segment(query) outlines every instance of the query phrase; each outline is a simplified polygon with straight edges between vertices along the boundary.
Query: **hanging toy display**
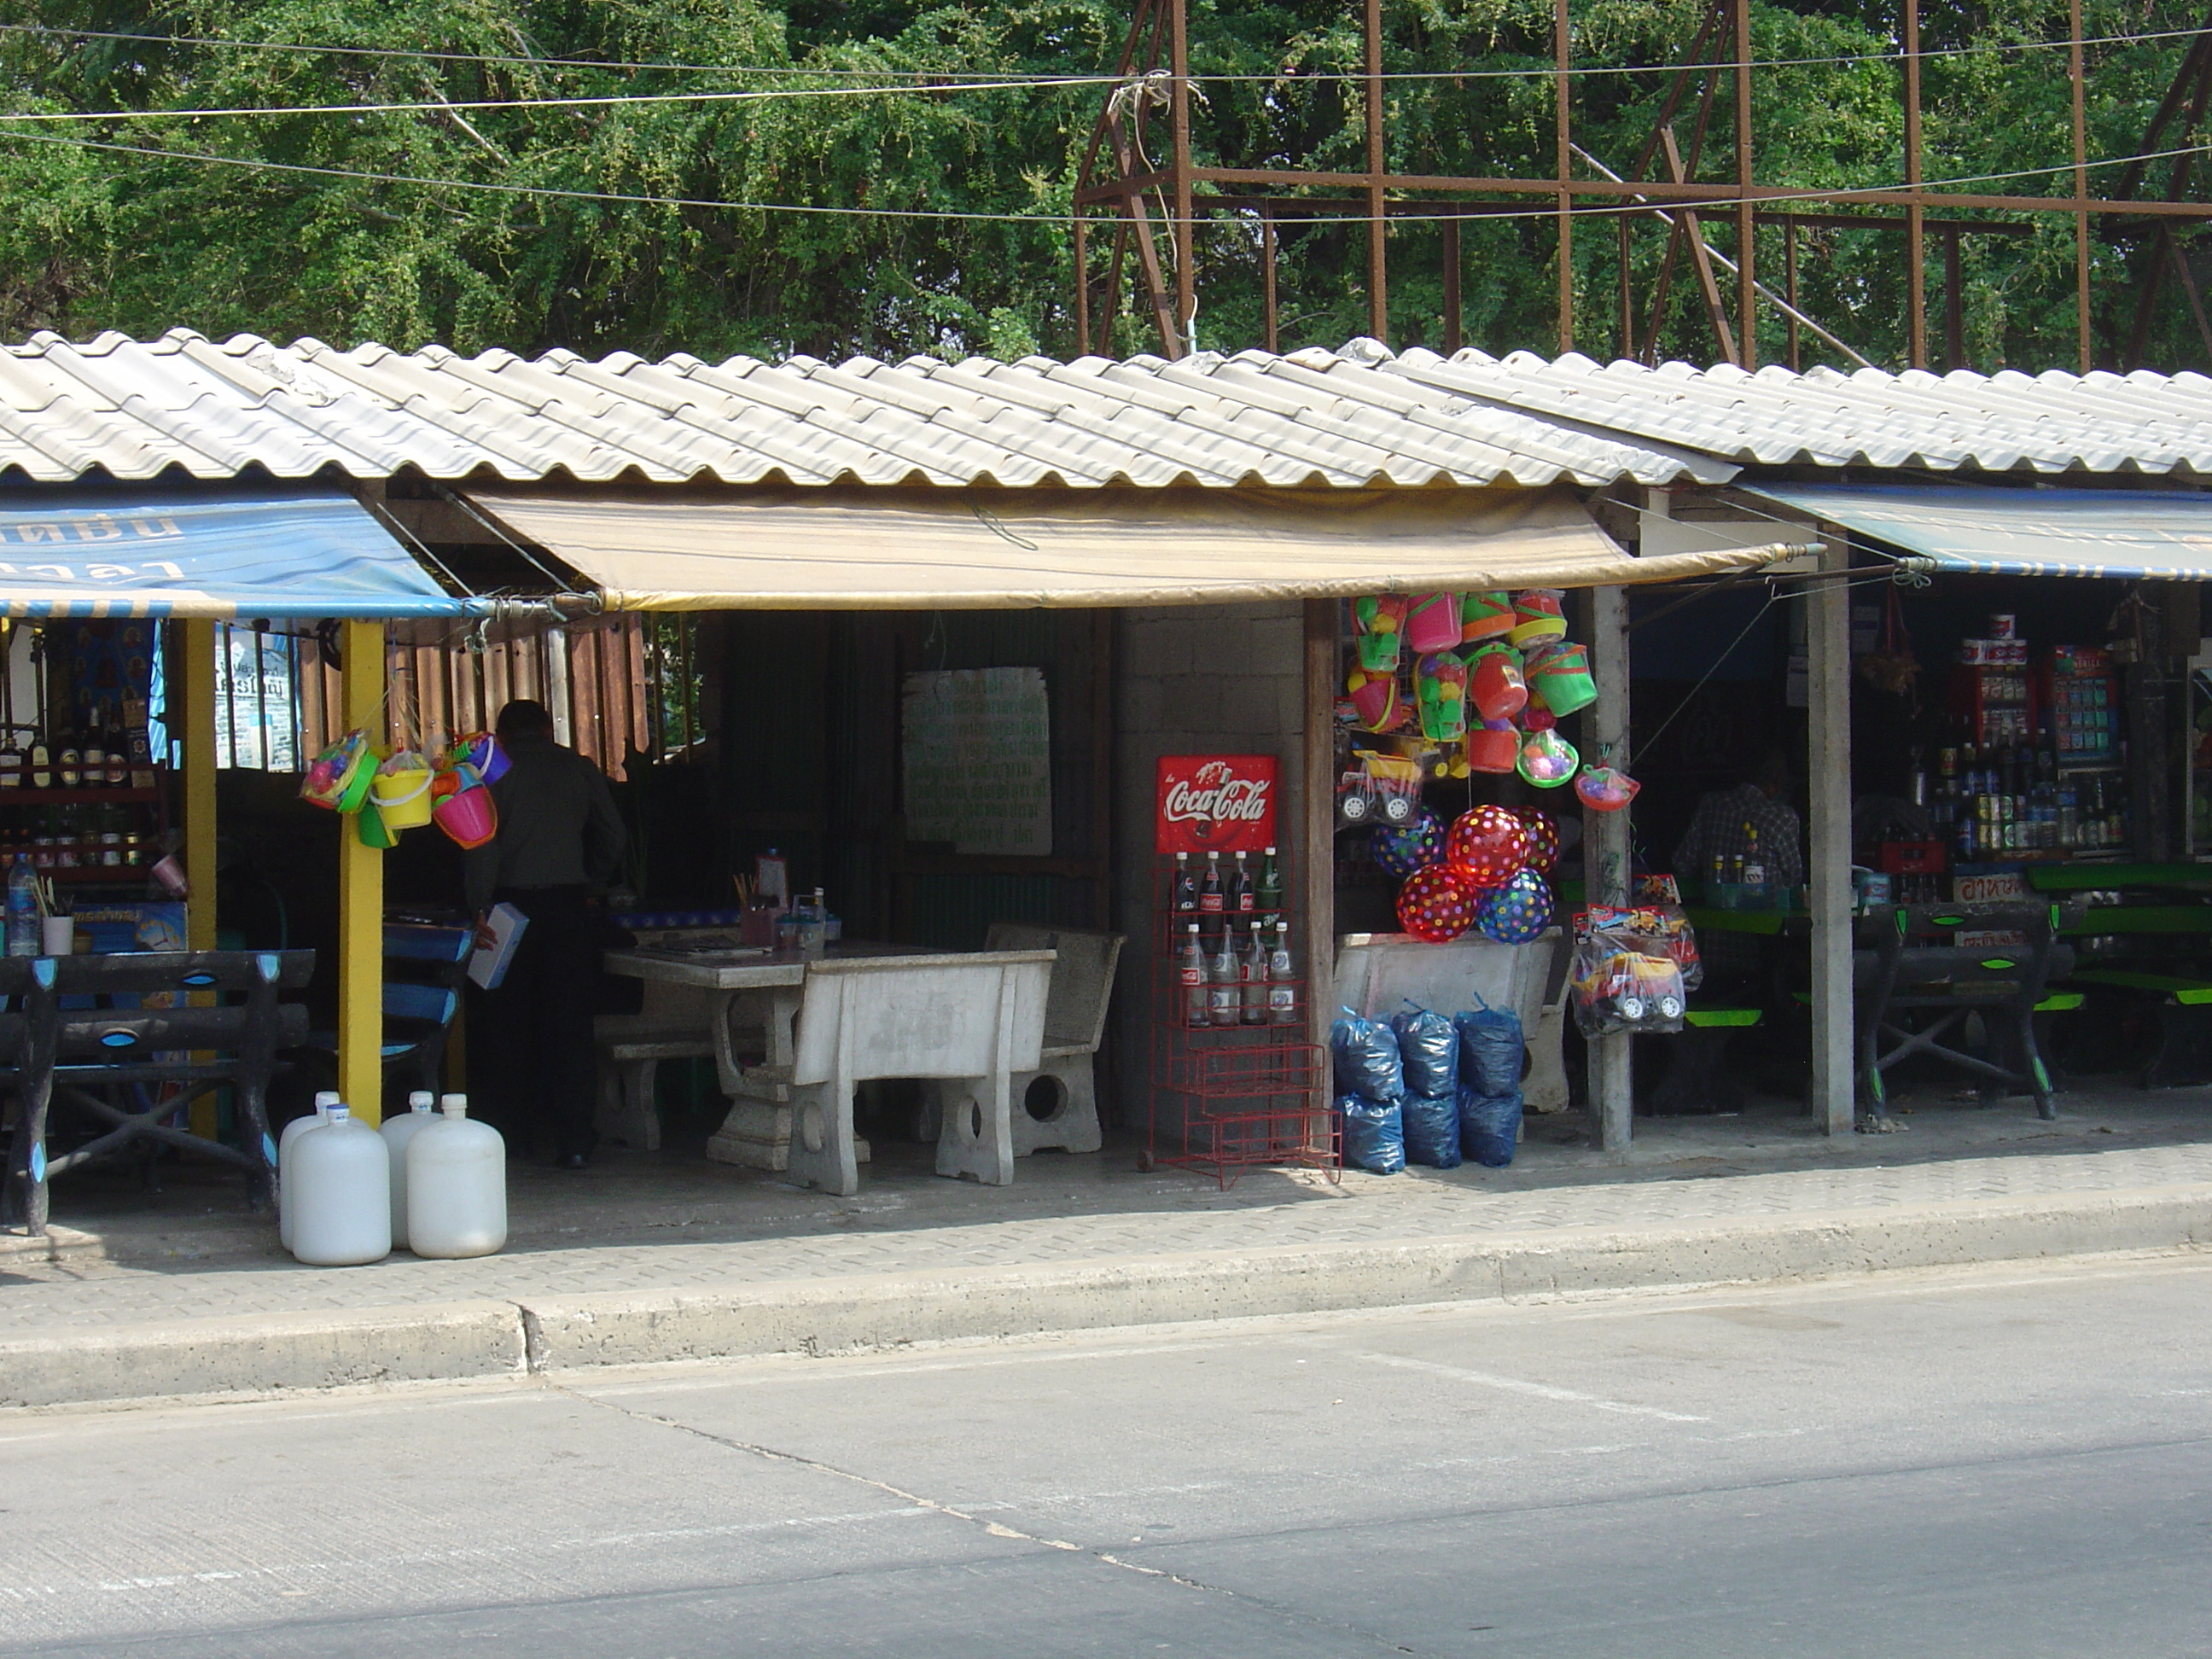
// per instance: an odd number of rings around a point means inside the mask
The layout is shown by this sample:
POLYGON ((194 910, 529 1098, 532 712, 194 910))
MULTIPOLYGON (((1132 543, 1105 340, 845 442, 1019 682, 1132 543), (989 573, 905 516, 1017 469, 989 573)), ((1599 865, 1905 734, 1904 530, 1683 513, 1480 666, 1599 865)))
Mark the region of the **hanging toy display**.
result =
POLYGON ((1472 644, 1505 635, 1519 621, 1510 597, 1504 591, 1468 592, 1462 598, 1462 644, 1472 644))
POLYGON ((1471 726, 1465 738, 1465 761, 1471 771, 1492 774, 1510 774, 1515 771, 1521 736, 1510 720, 1482 720, 1479 726, 1471 726))
POLYGON ((1563 638, 1566 631, 1563 605, 1563 594, 1559 590, 1533 588, 1515 593, 1513 601, 1516 621, 1507 636, 1511 645, 1522 649, 1541 641, 1563 638))
POLYGON ((1419 725, 1423 735, 1434 743, 1456 742, 1466 731, 1468 665, 1453 652, 1436 652, 1419 658, 1415 678, 1419 725))
POLYGON ((1406 931, 1425 943, 1443 944, 1462 937, 1474 925, 1478 894, 1462 872, 1449 865, 1433 865, 1415 872, 1401 888, 1396 903, 1398 919, 1406 931))
POLYGON ((1408 606, 1403 627, 1407 648, 1419 655, 1454 649, 1461 641, 1461 597, 1457 593, 1437 592, 1413 596, 1408 606))
POLYGON ((1524 805, 1508 808, 1522 822, 1529 836, 1532 849, 1526 866, 1540 875, 1548 875, 1557 866, 1561 851, 1561 837, 1558 825, 1552 818, 1537 808, 1524 805))
POLYGON ((1620 811, 1627 806, 1641 786, 1620 769, 1601 764, 1583 768, 1574 781, 1577 794, 1585 806, 1595 811, 1620 811))
POLYGON ((1512 811, 1500 805, 1485 805, 1473 808, 1455 821, 1445 841, 1445 863, 1478 889, 1498 886, 1528 861, 1531 848, 1527 829, 1512 811))
POLYGON ((1370 732, 1382 732, 1396 728, 1403 716, 1395 669, 1377 671, 1361 668, 1352 670, 1346 681, 1356 725, 1370 732))
POLYGON ((1403 825, 1377 824, 1370 834, 1370 854, 1376 865, 1392 878, 1403 880, 1425 867, 1439 863, 1444 855, 1444 830, 1440 817, 1428 807, 1418 807, 1413 822, 1403 825))
POLYGON ((1355 599, 1352 605, 1359 666, 1370 672, 1394 673, 1399 663, 1407 601, 1405 595, 1384 594, 1355 599))
POLYGON ((1493 642, 1478 648, 1468 660, 1470 672, 1468 696, 1477 713, 1485 720, 1510 720, 1521 714, 1528 702, 1528 690, 1518 653, 1505 644, 1493 642))
POLYGON ((1520 746, 1516 764, 1522 779, 1538 787, 1555 787, 1570 781, 1579 765, 1577 750, 1554 730, 1547 729, 1529 732, 1520 746))
POLYGON ((1552 924, 1554 905, 1549 885, 1530 867, 1516 871, 1506 883, 1483 893, 1476 906, 1476 925, 1484 935, 1501 944, 1516 945, 1534 941, 1552 924))

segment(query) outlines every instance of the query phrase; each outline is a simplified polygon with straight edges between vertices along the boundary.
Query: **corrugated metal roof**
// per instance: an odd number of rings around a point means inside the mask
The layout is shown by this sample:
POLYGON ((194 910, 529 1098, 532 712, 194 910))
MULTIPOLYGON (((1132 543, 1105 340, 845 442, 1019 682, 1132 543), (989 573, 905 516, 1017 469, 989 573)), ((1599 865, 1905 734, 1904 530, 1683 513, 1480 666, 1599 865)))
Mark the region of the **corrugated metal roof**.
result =
POLYGON ((47 332, 0 353, 0 471, 56 482, 95 474, 143 480, 175 466, 197 477, 229 477, 255 465, 289 479, 331 467, 358 478, 386 478, 410 465, 434 478, 616 480, 966 484, 1369 486, 1723 483, 1737 469, 1666 442, 1626 438, 1470 398, 1377 349, 1159 359, 847 361, 609 357, 595 362, 561 350, 529 361, 500 350, 470 358, 435 346, 404 355, 373 343, 344 352, 310 339, 283 348, 252 335, 216 342, 182 329, 143 343, 112 332, 81 346, 47 332))
POLYGON ((1471 349, 1445 358, 1415 349, 1389 360, 1395 374, 1424 386, 1621 439, 1693 450, 1747 465, 2005 471, 2212 475, 2212 379, 2198 374, 1905 372, 1764 369, 1599 362, 1572 353, 1551 361, 1523 352, 1497 359, 1471 349))

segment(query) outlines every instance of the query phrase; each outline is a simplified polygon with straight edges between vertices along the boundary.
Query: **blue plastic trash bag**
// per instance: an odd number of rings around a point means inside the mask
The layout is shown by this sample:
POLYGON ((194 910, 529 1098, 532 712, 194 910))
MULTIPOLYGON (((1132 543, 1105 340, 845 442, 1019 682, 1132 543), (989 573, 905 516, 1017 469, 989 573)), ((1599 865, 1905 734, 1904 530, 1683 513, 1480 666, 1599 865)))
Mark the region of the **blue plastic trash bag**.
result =
POLYGON ((1331 1044, 1335 1085, 1339 1094, 1354 1094, 1377 1103, 1394 1102, 1406 1091, 1397 1038, 1389 1029, 1346 1009, 1331 1030, 1331 1044))
POLYGON ((1405 1168, 1406 1152, 1401 1108, 1397 1103, 1375 1103, 1355 1094, 1344 1094, 1334 1103, 1341 1121, 1343 1161, 1346 1166, 1383 1176, 1401 1172, 1405 1168))
POLYGON ((1522 1097, 1517 1089, 1501 1095, 1484 1095, 1462 1086, 1457 1095, 1461 1146, 1465 1157, 1489 1168, 1504 1168, 1513 1161, 1522 1118, 1522 1097))
POLYGON ((1461 1116, 1455 1094, 1427 1095, 1409 1091, 1399 1103, 1401 1115, 1405 1161, 1438 1169, 1455 1169, 1462 1163, 1461 1116))
POLYGON ((1525 1044, 1519 1016, 1509 1010, 1492 1009, 1486 1005, 1475 1011, 1457 1014, 1452 1021, 1459 1035, 1458 1085, 1478 1093, 1495 1097, 1517 1091, 1522 1079, 1525 1044))
POLYGON ((1456 1086, 1459 1074, 1458 1038, 1452 1021, 1433 1011, 1409 1005, 1407 1009, 1392 1017, 1390 1024, 1398 1041, 1406 1092, 1450 1098, 1456 1086))

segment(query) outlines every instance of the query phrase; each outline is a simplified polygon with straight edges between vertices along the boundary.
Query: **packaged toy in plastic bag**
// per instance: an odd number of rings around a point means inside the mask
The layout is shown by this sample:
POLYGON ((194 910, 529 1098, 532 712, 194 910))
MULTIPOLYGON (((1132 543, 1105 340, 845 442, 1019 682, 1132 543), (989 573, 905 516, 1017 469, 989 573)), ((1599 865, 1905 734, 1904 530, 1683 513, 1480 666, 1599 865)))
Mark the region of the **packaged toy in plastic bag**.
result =
POLYGON ((1680 1030, 1686 1000, 1680 969, 1657 941, 1658 923, 1650 912, 1595 906, 1575 917, 1576 945, 1571 971, 1571 998, 1577 1027, 1586 1037, 1620 1032, 1667 1033, 1680 1030))
POLYGON ((1407 1162, 1439 1169, 1454 1169, 1462 1164, 1462 1129, 1456 1089, 1434 1096, 1409 1091, 1398 1104, 1401 1115, 1404 1155, 1407 1162))
POLYGON ((1513 1161, 1522 1120, 1523 1098, 1517 1089, 1501 1095, 1485 1095, 1463 1086, 1457 1092, 1458 1125, 1462 1155, 1487 1168, 1504 1168, 1513 1161))
POLYGON ((1343 1161, 1346 1166, 1382 1176, 1401 1172, 1406 1165, 1406 1150, 1401 1107, 1397 1102, 1376 1103, 1352 1093, 1339 1096, 1334 1106, 1340 1120, 1343 1161))
POLYGON ((1389 1029, 1346 1007, 1330 1031, 1333 1068, 1338 1093, 1357 1095, 1375 1103, 1394 1103, 1406 1091, 1397 1037, 1389 1029))
POLYGON ((1393 1016, 1389 1024, 1398 1041, 1405 1088, 1408 1093, 1449 1097, 1457 1085, 1459 1066, 1458 1038, 1451 1021, 1441 1014, 1408 1003, 1407 1008, 1393 1016))
POLYGON ((1502 1095, 1517 1091, 1524 1072, 1525 1042, 1521 1020, 1512 1010, 1492 1009, 1485 1004, 1476 1010, 1455 1015, 1453 1023, 1459 1042, 1458 1079, 1461 1085, 1484 1095, 1502 1095))

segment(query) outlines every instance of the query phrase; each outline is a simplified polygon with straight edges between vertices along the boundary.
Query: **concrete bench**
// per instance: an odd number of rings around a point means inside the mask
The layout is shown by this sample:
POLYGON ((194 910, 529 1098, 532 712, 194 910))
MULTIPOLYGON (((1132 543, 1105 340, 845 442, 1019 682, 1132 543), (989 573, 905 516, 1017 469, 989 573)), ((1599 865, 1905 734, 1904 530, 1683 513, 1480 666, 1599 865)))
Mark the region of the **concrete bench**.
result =
POLYGON ((1014 1152, 1020 1157, 1049 1147, 1081 1154, 1100 1150, 1102 1135, 1096 1100, 1095 1060, 1103 1036, 1123 936, 1115 933, 997 922, 988 932, 986 949, 991 951, 1049 950, 1054 952, 1038 1067, 1015 1074, 1010 1083, 1014 1152), (1034 1107, 1028 1098, 1040 1082, 1048 1086, 1034 1107))

